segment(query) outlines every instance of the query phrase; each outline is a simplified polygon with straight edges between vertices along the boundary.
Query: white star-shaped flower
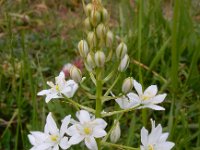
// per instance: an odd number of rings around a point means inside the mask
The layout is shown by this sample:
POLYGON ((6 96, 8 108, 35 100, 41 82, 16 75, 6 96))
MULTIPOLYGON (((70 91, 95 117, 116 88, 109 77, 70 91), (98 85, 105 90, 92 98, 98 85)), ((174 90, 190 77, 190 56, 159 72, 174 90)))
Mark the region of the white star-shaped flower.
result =
POLYGON ((152 85, 150 86, 143 92, 141 84, 134 80, 133 82, 135 90, 137 91, 137 94, 131 92, 126 95, 116 99, 116 102, 119 104, 120 108, 125 109, 131 108, 136 106, 140 106, 136 109, 146 108, 150 108, 156 110, 165 110, 164 108, 156 104, 163 102, 166 96, 166 94, 160 94, 156 95, 158 91, 157 87, 156 85, 152 85))
POLYGON ((58 75, 55 79, 55 84, 52 82, 47 82, 47 83, 51 88, 52 89, 44 90, 40 91, 37 95, 41 96, 46 95, 46 99, 45 100, 47 104, 51 99, 58 98, 63 98, 62 94, 69 98, 73 97, 73 96, 77 90, 78 89, 78 85, 74 80, 70 80, 66 81, 65 78, 64 72, 60 72, 59 77, 58 75))
POLYGON ((70 140, 69 138, 69 143, 73 145, 77 144, 84 140, 85 144, 89 150, 98 150, 97 145, 95 138, 100 138, 106 135, 107 134, 105 130, 104 130, 107 125, 107 124, 103 119, 97 118, 96 119, 86 111, 84 110, 80 110, 76 115, 79 121, 80 122, 74 121, 72 126, 68 128, 67 133, 67 134, 71 136, 70 140))
POLYGON ((166 141, 168 137, 169 133, 162 133, 162 126, 159 124, 156 128, 155 125, 155 121, 151 120, 152 128, 151 132, 149 135, 148 130, 147 130, 143 127, 141 131, 141 140, 142 144, 140 148, 142 149, 140 150, 171 150, 174 146, 175 144, 172 142, 166 141))
POLYGON ((47 117, 44 132, 36 131, 32 131, 28 136, 30 143, 34 146, 29 150, 59 150, 59 146, 63 149, 67 149, 71 146, 68 142, 68 137, 65 136, 66 131, 68 127, 71 117, 70 115, 66 116, 62 121, 62 124, 60 130, 58 129, 56 124, 53 118, 51 113, 49 113, 47 117))

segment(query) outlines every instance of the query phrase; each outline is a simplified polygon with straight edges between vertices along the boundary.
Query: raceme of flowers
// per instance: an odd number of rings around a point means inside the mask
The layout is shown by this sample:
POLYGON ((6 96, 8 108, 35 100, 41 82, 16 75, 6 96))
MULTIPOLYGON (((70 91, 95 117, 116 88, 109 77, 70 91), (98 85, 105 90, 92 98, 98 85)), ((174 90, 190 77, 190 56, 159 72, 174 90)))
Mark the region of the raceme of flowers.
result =
MULTIPOLYGON (((77 120, 71 118, 71 115, 66 116, 61 122, 60 128, 59 129, 53 117, 51 111, 47 116, 44 131, 31 131, 28 137, 32 146, 31 150, 51 150, 68 149, 82 142, 90 150, 99 150, 103 148, 103 146, 119 146, 120 149, 124 149, 123 145, 117 145, 121 135, 120 120, 120 116, 122 117, 124 113, 138 109, 149 108, 155 110, 166 110, 160 105, 165 99, 167 94, 158 94, 158 88, 156 85, 152 85, 143 90, 142 85, 131 77, 125 78, 122 87, 122 92, 114 95, 111 91, 113 91, 120 76, 129 66, 130 59, 127 46, 123 40, 117 39, 109 28, 109 16, 107 10, 102 5, 101 0, 92 0, 92 2, 86 5, 83 0, 83 6, 87 17, 84 21, 85 32, 87 38, 80 41, 77 47, 81 57, 81 59, 76 62, 66 64, 56 78, 55 76, 55 83, 48 81, 47 84, 50 88, 38 92, 37 96, 46 96, 45 101, 47 103, 56 99, 61 99, 73 105, 77 109, 76 116, 77 120), (117 110, 112 110, 108 112, 103 111, 104 107, 104 100, 115 100, 121 109, 117 110), (77 102, 77 99, 84 94, 83 98, 88 97, 83 100, 93 99, 90 101, 95 103, 95 108, 88 107, 77 102), (113 123, 111 126, 102 118, 112 116, 113 123), (88 71, 89 76, 88 78, 82 77, 82 70, 88 71), (114 64, 112 69, 105 67, 110 63, 114 64), (89 79, 92 84, 86 85, 84 81, 89 79), (104 84, 112 79, 115 80, 112 83, 104 84), (80 87, 80 94, 75 95, 80 87), (82 67, 84 63, 85 68, 82 67), (133 90, 134 87, 135 93, 133 90)), ((151 120, 152 129, 150 133, 143 127, 141 130, 141 150, 169 150, 174 147, 174 143, 167 141, 169 133, 162 133, 162 128, 160 124, 156 127, 155 125, 155 121, 151 120)), ((129 146, 124 146, 126 150, 129 146)))

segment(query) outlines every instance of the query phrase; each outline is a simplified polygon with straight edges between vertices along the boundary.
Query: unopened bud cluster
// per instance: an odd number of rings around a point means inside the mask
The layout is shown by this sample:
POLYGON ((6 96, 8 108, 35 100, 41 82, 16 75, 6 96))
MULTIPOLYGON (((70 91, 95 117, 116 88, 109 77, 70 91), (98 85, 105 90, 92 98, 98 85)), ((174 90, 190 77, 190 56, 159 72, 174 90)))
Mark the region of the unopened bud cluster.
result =
POLYGON ((125 71, 129 64, 129 57, 127 53, 127 48, 126 44, 122 41, 115 49, 114 46, 114 37, 113 33, 109 29, 108 25, 109 17, 107 10, 103 7, 100 0, 93 0, 92 3, 88 3, 88 4, 84 6, 85 13, 87 17, 84 21, 84 26, 87 34, 85 39, 81 40, 78 44, 78 48, 80 55, 84 60, 84 63, 88 71, 92 71, 95 67, 101 68, 104 67, 105 63, 109 60, 107 55, 111 53, 108 52, 115 50, 117 52, 113 54, 115 54, 118 62, 118 71, 122 72, 125 71))

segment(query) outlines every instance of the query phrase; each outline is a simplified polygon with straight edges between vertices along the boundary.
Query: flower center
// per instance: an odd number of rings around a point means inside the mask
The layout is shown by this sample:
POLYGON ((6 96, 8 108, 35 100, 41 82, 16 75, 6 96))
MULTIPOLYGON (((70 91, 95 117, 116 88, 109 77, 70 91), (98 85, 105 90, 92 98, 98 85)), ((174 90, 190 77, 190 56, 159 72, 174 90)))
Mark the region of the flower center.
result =
POLYGON ((148 145, 148 150, 154 150, 153 145, 148 145))
POLYGON ((84 129, 84 133, 87 135, 91 134, 92 131, 91 130, 89 127, 85 127, 84 129))
POLYGON ((150 96, 144 96, 143 94, 142 99, 143 100, 147 100, 151 98, 150 96))
POLYGON ((58 87, 57 83, 55 87, 56 91, 61 91, 59 89, 59 85, 58 87))
POLYGON ((56 142, 58 140, 58 136, 56 135, 50 135, 50 139, 54 142, 56 142))

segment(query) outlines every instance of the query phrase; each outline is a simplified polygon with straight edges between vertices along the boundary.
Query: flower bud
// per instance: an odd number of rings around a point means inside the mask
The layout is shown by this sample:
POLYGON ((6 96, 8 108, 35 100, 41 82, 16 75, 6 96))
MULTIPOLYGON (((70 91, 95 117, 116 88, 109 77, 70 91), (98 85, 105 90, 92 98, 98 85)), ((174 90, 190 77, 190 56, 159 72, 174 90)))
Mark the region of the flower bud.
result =
POLYGON ((80 83, 82 79, 82 74, 80 70, 80 68, 79 70, 76 66, 72 66, 70 70, 70 75, 71 77, 75 82, 80 83))
POLYGON ((103 8, 101 12, 102 18, 102 20, 104 23, 107 22, 109 17, 108 14, 107 10, 104 8, 103 8))
POLYGON ((121 135, 121 131, 119 121, 114 120, 116 121, 113 122, 117 124, 116 125, 113 130, 112 130, 110 135, 110 139, 112 143, 116 143, 119 139, 121 135))
POLYGON ((88 15, 88 18, 91 14, 93 7, 94 6, 90 3, 86 5, 88 6, 85 7, 85 12, 87 17, 88 15))
POLYGON ((97 38, 94 32, 89 32, 87 38, 88 42, 90 46, 90 48, 92 48, 96 47, 97 43, 97 38))
POLYGON ((87 42, 85 40, 81 40, 78 44, 79 54, 80 52, 81 57, 85 58, 89 52, 89 50, 87 42))
POLYGON ((108 47, 112 47, 113 41, 113 33, 110 31, 109 30, 106 34, 106 46, 108 47))
POLYGON ((125 94, 131 91, 133 87, 133 78, 131 77, 129 77, 125 79, 122 86, 122 92, 125 94))
POLYGON ((92 70, 94 68, 96 64, 95 63, 94 58, 90 52, 87 56, 86 60, 87 66, 91 68, 92 70))
POLYGON ((104 24, 103 25, 102 23, 98 25, 96 30, 97 36, 99 39, 103 38, 106 32, 106 28, 104 24))
POLYGON ((101 16, 99 12, 100 11, 98 11, 95 9, 93 9, 90 16, 90 20, 93 26, 96 27, 100 21, 101 20, 101 16))
POLYGON ((101 51, 97 51, 95 54, 95 62, 97 67, 103 67, 105 63, 105 54, 101 51))
POLYGON ((126 70, 129 64, 130 59, 128 55, 126 53, 124 57, 123 58, 123 60, 122 58, 118 68, 119 71, 122 72, 126 70))
POLYGON ((127 52, 127 48, 126 44, 122 42, 122 43, 119 44, 116 50, 116 55, 118 59, 122 59, 124 57, 127 52))
POLYGON ((90 31, 92 28, 92 26, 90 22, 89 18, 86 18, 84 21, 84 26, 86 30, 90 31))

